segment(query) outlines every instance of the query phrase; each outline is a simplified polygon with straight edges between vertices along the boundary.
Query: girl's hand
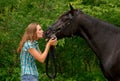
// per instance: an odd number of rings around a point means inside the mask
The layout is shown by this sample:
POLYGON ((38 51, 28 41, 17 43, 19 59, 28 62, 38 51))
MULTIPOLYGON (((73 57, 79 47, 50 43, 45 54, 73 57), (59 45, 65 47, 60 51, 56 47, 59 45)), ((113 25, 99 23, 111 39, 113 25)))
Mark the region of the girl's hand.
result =
POLYGON ((57 38, 53 39, 55 38, 51 38, 48 42, 51 46, 56 46, 57 44, 57 38))

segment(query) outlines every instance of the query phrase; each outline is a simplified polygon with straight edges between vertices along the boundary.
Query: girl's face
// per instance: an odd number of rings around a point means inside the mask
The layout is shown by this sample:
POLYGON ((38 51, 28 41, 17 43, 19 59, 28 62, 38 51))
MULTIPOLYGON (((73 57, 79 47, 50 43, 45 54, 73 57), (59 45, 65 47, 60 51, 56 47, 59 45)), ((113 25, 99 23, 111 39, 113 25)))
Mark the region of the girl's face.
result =
POLYGON ((37 37, 37 41, 38 39, 43 37, 43 31, 40 25, 37 25, 37 32, 36 30, 37 37))

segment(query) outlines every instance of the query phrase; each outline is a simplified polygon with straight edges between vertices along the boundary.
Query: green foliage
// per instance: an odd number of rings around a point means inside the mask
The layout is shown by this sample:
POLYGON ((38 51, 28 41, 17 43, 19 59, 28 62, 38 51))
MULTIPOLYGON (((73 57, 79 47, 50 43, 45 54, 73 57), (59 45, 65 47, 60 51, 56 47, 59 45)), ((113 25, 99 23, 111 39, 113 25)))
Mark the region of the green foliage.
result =
MULTIPOLYGON (((16 50, 18 46, 19 42, 24 31, 28 24, 32 22, 39 22, 44 30, 51 24, 56 21, 59 16, 64 12, 68 10, 69 10, 69 8, 68 4, 71 3, 75 8, 79 8, 83 10, 84 13, 92 16, 102 20, 108 22, 117 26, 120 26, 120 20, 119 22, 120 12, 120 0, 69 0, 58 0, 60 1, 52 0, 1 0, 0 3, 0 81, 19 81, 20 79, 20 70, 19 55, 17 55, 16 50)), ((106 81, 99 67, 99 62, 95 55, 84 40, 78 37, 73 37, 71 38, 65 38, 61 40, 59 40, 56 53, 57 63, 57 69, 59 70, 57 76, 55 80, 58 81, 106 81)), ((45 68, 44 64, 41 64, 37 62, 38 69, 40 74, 39 79, 42 81, 52 81, 46 76, 45 72, 45 68)), ((40 50, 44 50, 45 45, 45 41, 43 40, 39 40, 40 46, 40 50)))

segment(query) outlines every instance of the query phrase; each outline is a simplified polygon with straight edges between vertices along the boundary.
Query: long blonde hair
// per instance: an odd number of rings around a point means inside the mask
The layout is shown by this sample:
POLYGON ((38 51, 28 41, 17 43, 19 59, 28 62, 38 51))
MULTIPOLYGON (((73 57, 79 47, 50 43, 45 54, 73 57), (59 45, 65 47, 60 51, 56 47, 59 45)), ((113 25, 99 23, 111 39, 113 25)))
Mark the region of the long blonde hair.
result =
POLYGON ((36 32, 37 28, 37 25, 40 25, 36 22, 34 23, 29 24, 25 31, 25 32, 22 37, 21 42, 20 40, 19 46, 17 50, 17 53, 20 53, 25 42, 25 41, 30 40, 31 41, 35 40, 36 36, 37 36, 36 32))

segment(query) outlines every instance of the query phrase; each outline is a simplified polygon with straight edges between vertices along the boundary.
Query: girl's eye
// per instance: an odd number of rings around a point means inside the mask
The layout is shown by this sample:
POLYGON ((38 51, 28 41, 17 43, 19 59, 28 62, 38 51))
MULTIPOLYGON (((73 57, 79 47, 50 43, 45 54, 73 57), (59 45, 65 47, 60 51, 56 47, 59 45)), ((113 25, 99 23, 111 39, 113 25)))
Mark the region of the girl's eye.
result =
POLYGON ((39 29, 40 32, 42 29, 39 29))

